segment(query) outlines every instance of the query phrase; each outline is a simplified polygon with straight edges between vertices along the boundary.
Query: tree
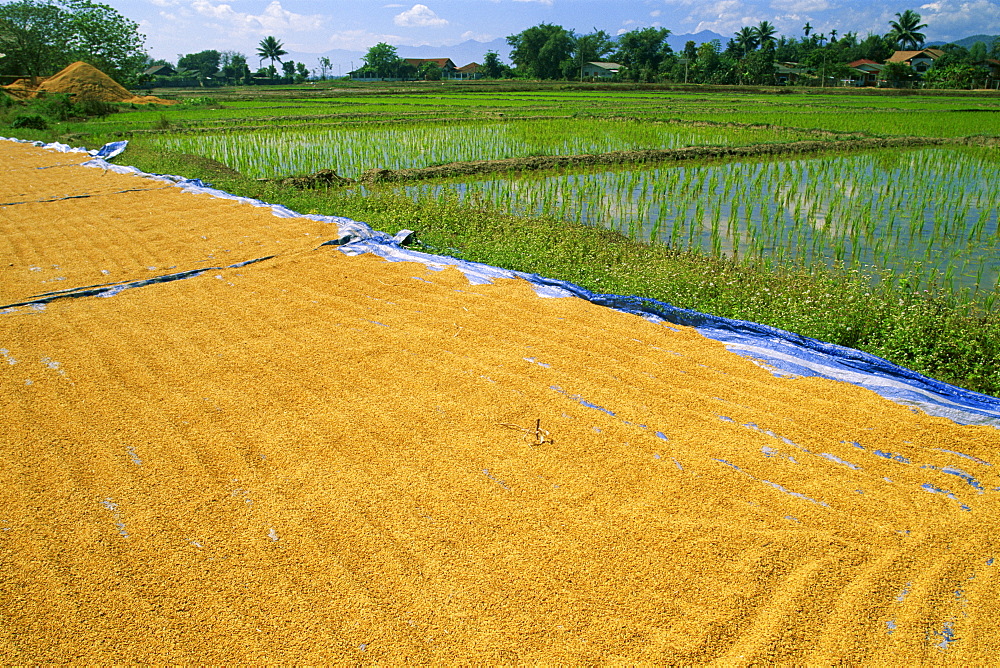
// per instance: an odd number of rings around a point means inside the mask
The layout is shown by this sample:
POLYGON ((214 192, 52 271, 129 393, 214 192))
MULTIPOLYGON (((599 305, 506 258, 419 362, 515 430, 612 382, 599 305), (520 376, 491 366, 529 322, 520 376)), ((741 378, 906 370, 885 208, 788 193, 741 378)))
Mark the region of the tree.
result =
POLYGON ((370 48, 364 58, 365 65, 363 69, 375 77, 380 78, 395 77, 400 73, 403 62, 398 56, 395 47, 383 42, 380 42, 370 48))
POLYGON ((326 80, 327 76, 327 72, 332 70, 332 64, 329 58, 324 56, 319 58, 318 61, 320 69, 320 74, 321 80, 326 80))
POLYGON ((649 27, 630 31, 621 35, 618 41, 618 49, 614 56, 618 62, 626 67, 628 77, 635 81, 641 80, 651 81, 657 76, 665 58, 670 54, 671 50, 666 40, 670 33, 669 29, 649 27))
POLYGON ((858 45, 856 51, 852 52, 852 57, 850 61, 861 59, 868 59, 880 63, 885 61, 891 56, 894 49, 892 45, 887 38, 881 35, 869 34, 858 45))
POLYGON ((506 76, 508 68, 500 61, 499 54, 494 51, 489 51, 484 55, 483 62, 483 69, 485 77, 491 79, 498 79, 506 76))
POLYGON ((295 83, 299 84, 303 83, 308 79, 309 75, 309 71, 304 63, 299 62, 295 64, 295 73, 294 77, 295 83))
POLYGON ((944 53, 934 62, 933 69, 943 68, 955 65, 970 65, 975 62, 972 58, 969 50, 954 43, 950 43, 939 47, 944 53))
POLYGON ((245 54, 233 51, 225 51, 220 54, 220 74, 227 84, 235 84, 246 81, 250 77, 250 73, 245 54))
POLYGON ((916 72, 907 64, 899 62, 887 62, 884 67, 880 75, 881 79, 888 82, 893 86, 898 86, 902 83, 909 82, 915 79, 917 76, 916 72))
POLYGON ((953 63, 940 68, 935 61, 935 66, 927 73, 924 79, 926 85, 931 88, 972 89, 983 85, 989 74, 986 69, 969 63, 953 63))
POLYGON ((288 82, 293 82, 296 70, 294 61, 287 61, 282 63, 282 71, 284 78, 288 80, 288 82))
POLYGON ((179 57, 177 65, 179 69, 189 70, 195 73, 198 79, 202 81, 215 76, 219 71, 221 56, 219 52, 214 50, 208 50, 193 54, 189 54, 179 57))
POLYGON ((107 5, 93 3, 88 0, 19 0, 0 6, 0 51, 7 55, 0 63, 5 73, 30 76, 49 76, 74 61, 85 60, 126 86, 137 82, 147 58, 143 48, 144 36, 138 33, 138 25, 107 5))
POLYGON ((567 63, 567 68, 565 73, 567 78, 578 76, 582 79, 583 65, 588 62, 604 62, 615 49, 615 43, 609 34, 604 31, 594 28, 594 32, 584 35, 574 36, 573 59, 571 63, 567 63))
POLYGON ((556 79, 562 77, 565 63, 572 60, 574 41, 572 34, 560 26, 543 23, 506 38, 508 44, 512 47, 511 58, 520 74, 539 79, 556 79))
POLYGON ((69 63, 63 47, 69 40, 69 23, 66 12, 57 5, 27 0, 0 6, 0 50, 7 55, 1 62, 9 73, 35 77, 51 75, 69 63))
POLYGON ((753 52, 739 62, 739 76, 743 83, 755 85, 773 85, 775 81, 775 74, 774 49, 766 48, 753 52))
POLYGON ((288 54, 283 48, 283 44, 273 36, 268 36, 259 42, 259 47, 256 53, 259 57, 259 64, 262 64, 264 59, 270 60, 273 69, 275 61, 281 62, 281 56, 288 54))
POLYGON ((754 28, 745 26, 735 33, 735 43, 745 56, 752 51, 758 46, 758 37, 754 28))
POLYGON ((91 64, 125 85, 135 84, 141 74, 146 57, 144 49, 144 36, 138 32, 138 24, 126 18, 110 6, 85 0, 59 0, 69 9, 70 17, 71 38, 68 44, 70 57, 74 60, 86 60, 91 64))
POLYGON ((430 81, 440 81, 442 77, 442 68, 431 60, 422 64, 418 69, 418 74, 423 80, 430 81))
POLYGON ((969 50, 969 58, 972 63, 982 63, 987 59, 988 53, 986 43, 982 41, 976 41, 969 50))
POLYGON ((702 83, 724 84, 733 82, 732 71, 733 61, 725 57, 720 53, 722 44, 717 40, 701 43, 698 48, 697 55, 693 68, 693 75, 695 80, 702 83))
POLYGON ((808 38, 813 29, 813 27, 807 20, 807 22, 803 28, 804 34, 806 38, 808 38))
POLYGON ((767 21, 761 21, 753 30, 758 45, 763 47, 770 44, 772 45, 776 40, 775 35, 777 31, 771 23, 767 21))
POLYGON ((908 9, 901 13, 896 13, 897 21, 889 21, 891 30, 886 37, 901 47, 909 46, 915 50, 922 46, 926 36, 918 31, 928 26, 920 23, 922 15, 908 9))

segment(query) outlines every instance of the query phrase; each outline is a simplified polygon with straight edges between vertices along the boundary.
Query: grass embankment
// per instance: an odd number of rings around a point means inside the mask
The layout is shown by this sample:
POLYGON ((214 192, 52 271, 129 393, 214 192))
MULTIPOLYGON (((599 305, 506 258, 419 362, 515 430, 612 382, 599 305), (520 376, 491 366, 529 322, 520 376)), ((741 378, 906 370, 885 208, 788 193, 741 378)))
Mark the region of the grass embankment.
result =
POLYGON ((863 350, 940 380, 988 394, 1000 395, 1000 311, 983 312, 977 304, 939 288, 915 290, 904 280, 874 282, 860 271, 839 271, 822 268, 776 267, 764 262, 736 261, 635 242, 616 232, 546 218, 514 216, 482 208, 471 208, 449 198, 414 202, 387 189, 370 189, 365 195, 354 189, 302 191, 275 183, 264 183, 242 177, 220 164, 200 157, 136 148, 127 152, 121 160, 150 172, 173 173, 206 179, 225 191, 286 205, 295 210, 350 217, 392 234, 402 228, 415 229, 426 250, 569 281, 598 292, 637 295, 712 314, 767 324, 818 339, 863 350))

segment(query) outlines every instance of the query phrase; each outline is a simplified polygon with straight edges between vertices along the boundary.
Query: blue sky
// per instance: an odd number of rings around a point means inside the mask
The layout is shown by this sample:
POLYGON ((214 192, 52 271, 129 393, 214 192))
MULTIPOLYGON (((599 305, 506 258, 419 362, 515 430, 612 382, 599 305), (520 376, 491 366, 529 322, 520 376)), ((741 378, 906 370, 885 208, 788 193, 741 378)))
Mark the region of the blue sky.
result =
POLYGON ((931 3, 857 0, 424 0, 420 3, 325 0, 101 0, 140 25, 150 55, 174 62, 178 55, 209 49, 239 51, 252 56, 260 39, 271 34, 279 39, 288 51, 319 54, 336 48, 362 52, 378 42, 393 44, 403 56, 404 47, 425 45, 447 47, 470 39, 488 43, 542 22, 554 23, 584 34, 596 28, 615 34, 641 27, 664 27, 679 35, 708 29, 729 37, 743 25, 755 25, 765 19, 774 24, 780 34, 800 36, 807 20, 819 32, 886 32, 894 13, 913 8, 929 26, 924 30, 928 40, 953 40, 976 34, 1000 34, 1000 0, 941 0, 931 3))

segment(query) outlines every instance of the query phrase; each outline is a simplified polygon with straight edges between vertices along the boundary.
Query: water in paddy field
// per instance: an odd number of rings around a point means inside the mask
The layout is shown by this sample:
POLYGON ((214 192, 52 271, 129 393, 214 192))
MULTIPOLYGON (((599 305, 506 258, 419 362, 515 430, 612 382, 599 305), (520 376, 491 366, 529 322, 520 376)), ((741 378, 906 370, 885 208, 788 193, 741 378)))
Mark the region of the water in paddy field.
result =
POLYGON ((150 140, 154 146, 206 156, 220 161, 249 177, 270 178, 312 173, 324 169, 334 169, 342 176, 356 178, 370 168, 400 169, 415 168, 458 161, 491 160, 538 155, 571 155, 651 148, 666 149, 710 145, 742 145, 763 141, 788 141, 788 133, 770 129, 723 128, 683 128, 670 125, 586 119, 569 121, 560 119, 550 121, 450 124, 378 124, 320 129, 303 128, 251 133, 244 132, 167 135, 150 140))
POLYGON ((936 284, 960 290, 992 292, 1000 277, 1000 234, 998 230, 999 179, 993 178, 1000 166, 996 149, 962 147, 887 151, 850 155, 648 168, 625 171, 596 171, 499 178, 473 182, 408 186, 404 190, 415 197, 453 192, 460 198, 493 204, 514 212, 553 215, 621 231, 634 238, 730 256, 758 256, 778 262, 841 263, 849 267, 874 267, 900 274, 917 273, 923 286, 936 284))

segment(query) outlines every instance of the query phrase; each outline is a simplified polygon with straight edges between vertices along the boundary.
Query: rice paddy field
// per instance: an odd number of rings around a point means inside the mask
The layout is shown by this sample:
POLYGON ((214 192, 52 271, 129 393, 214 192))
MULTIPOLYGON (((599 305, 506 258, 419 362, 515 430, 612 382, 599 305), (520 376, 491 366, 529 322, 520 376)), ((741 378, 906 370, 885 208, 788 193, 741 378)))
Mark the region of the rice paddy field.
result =
MULTIPOLYGON (((320 213, 354 216, 390 233, 405 227, 416 231, 429 250, 541 273, 558 271, 559 260, 538 263, 538 254, 504 247, 484 250, 485 240, 503 226, 482 224, 458 232, 459 222, 482 214, 613 232, 649 248, 703 258, 703 275, 718 261, 787 277, 822 274, 827 284, 852 284, 862 302, 879 286, 903 287, 903 310, 914 295, 922 295, 935 309, 945 302, 960 321, 987 323, 992 337, 1000 286, 1000 233, 998 229, 1000 97, 989 93, 893 94, 876 91, 655 89, 470 83, 396 86, 318 85, 269 90, 188 91, 177 94, 182 104, 156 109, 138 108, 85 122, 66 122, 59 131, 94 146, 121 137, 131 141, 126 161, 153 172, 184 171, 184 176, 203 176, 229 190, 320 213), (271 180, 329 170, 353 180, 372 170, 408 170, 505 160, 504 166, 481 174, 381 183, 367 181, 323 191, 282 187, 271 180), (614 165, 572 165, 540 170, 535 158, 619 155, 614 165), (629 157, 650 151, 668 154, 662 160, 629 157), (716 153, 708 159, 685 155, 694 149, 716 153)), ((720 315, 761 320, 833 342, 860 347, 952 382, 991 392, 1000 391, 1000 372, 990 382, 963 379, 962 362, 928 362, 861 334, 844 334, 846 325, 813 327, 800 324, 822 320, 820 313, 790 316, 733 306, 720 315)), ((601 264, 579 257, 583 266, 559 276, 596 289, 617 289, 673 301, 688 308, 711 309, 717 300, 698 297, 698 285, 674 291, 654 284, 596 276, 601 264)), ((728 303, 757 301, 735 294, 728 303)), ((775 288, 762 278, 760 295, 775 288)))

